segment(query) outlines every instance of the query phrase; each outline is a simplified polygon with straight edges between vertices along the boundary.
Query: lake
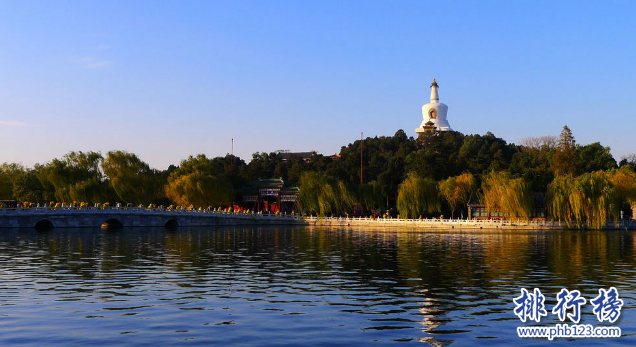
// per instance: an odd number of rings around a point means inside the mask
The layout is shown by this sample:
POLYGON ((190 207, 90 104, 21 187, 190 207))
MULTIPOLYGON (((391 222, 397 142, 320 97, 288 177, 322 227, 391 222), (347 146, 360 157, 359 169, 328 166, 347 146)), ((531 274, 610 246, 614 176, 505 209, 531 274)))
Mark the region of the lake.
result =
POLYGON ((418 344, 436 346, 513 345, 636 345, 636 259, 634 231, 555 231, 537 232, 426 230, 427 232, 389 229, 245 226, 221 228, 182 228, 172 232, 162 228, 128 228, 112 231, 97 229, 54 229, 46 233, 27 229, 0 229, 0 346, 61 345, 140 346, 186 345, 279 346, 341 346, 418 344), (557 302, 556 295, 562 288, 579 291, 588 303, 582 306, 580 324, 621 327, 622 338, 558 338, 554 340, 518 337, 516 327, 564 324, 551 311, 557 302), (514 313, 513 299, 521 295, 521 288, 540 290, 544 296, 548 315, 537 322, 522 322, 514 313), (603 289, 616 288, 624 304, 617 322, 599 322, 590 302, 603 289))

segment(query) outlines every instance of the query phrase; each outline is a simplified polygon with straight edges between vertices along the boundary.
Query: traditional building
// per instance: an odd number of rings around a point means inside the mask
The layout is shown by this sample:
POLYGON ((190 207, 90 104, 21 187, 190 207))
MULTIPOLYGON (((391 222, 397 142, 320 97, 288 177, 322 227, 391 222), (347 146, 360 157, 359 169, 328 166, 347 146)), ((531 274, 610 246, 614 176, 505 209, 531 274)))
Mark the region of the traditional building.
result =
MULTIPOLYGON (((491 219, 503 219, 506 217, 497 209, 493 209, 489 211, 485 203, 477 197, 473 197, 467 204, 468 210, 468 220, 491 219)), ((530 217, 531 220, 546 220, 548 215, 547 206, 545 199, 545 193, 533 193, 532 196, 533 202, 530 217)))
POLYGON ((249 185, 238 190, 239 195, 243 198, 240 207, 258 212, 273 213, 277 212, 290 214, 296 207, 296 199, 299 191, 297 187, 289 187, 282 179, 259 179, 255 181, 251 181, 249 185))
POLYGON ((312 161, 312 159, 316 157, 317 153, 316 151, 304 152, 291 152, 288 150, 279 150, 275 152, 278 157, 284 162, 285 162, 295 156, 301 158, 304 162, 308 163, 312 161))
POLYGON ((422 106, 423 121, 421 123, 420 127, 415 129, 416 133, 419 135, 429 132, 442 131, 448 131, 452 130, 448 122, 447 117, 448 106, 439 102, 438 85, 435 79, 434 79, 431 85, 431 91, 430 102, 422 106))

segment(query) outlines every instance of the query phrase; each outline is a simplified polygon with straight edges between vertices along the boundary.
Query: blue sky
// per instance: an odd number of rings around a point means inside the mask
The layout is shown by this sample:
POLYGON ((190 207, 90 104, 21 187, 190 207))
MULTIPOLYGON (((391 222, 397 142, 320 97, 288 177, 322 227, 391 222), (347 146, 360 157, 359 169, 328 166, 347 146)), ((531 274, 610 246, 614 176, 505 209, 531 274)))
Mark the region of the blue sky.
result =
POLYGON ((327 155, 339 152, 340 147, 365 136, 391 136, 401 128, 411 137, 422 119, 421 106, 429 101, 431 79, 438 79, 440 100, 449 106, 448 119, 452 128, 466 134, 485 134, 488 130, 512 143, 529 136, 557 135, 567 123, 579 144, 597 142, 610 147, 615 158, 635 152, 636 56, 636 1, 224 1, 3 1, 0 9, 0 162, 44 163, 74 150, 93 151, 125 150, 135 153, 155 168, 163 169, 192 155, 222 156, 229 152, 233 137, 235 154, 249 161, 253 152, 286 149, 294 151, 315 150, 327 155))

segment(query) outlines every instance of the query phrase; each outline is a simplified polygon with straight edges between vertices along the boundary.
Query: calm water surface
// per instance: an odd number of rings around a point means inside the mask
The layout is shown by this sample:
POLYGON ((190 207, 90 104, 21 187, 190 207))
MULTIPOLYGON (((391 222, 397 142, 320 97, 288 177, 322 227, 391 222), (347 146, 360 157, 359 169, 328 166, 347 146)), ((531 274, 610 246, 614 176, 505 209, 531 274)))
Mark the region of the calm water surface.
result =
MULTIPOLYGON (((288 346, 308 345, 351 346, 413 343, 433 346, 516 345, 636 345, 636 267, 635 236, 634 232, 520 232, 458 231, 415 232, 391 230, 237 227, 184 229, 139 228, 105 231, 98 229, 57 229, 43 234, 32 230, 0 229, 0 346, 35 345, 147 345, 151 346, 180 345, 288 346), (624 303, 620 318, 614 325, 622 329, 623 337, 607 339, 520 339, 515 327, 532 325, 520 321, 513 313, 513 298, 520 295, 520 288, 539 288, 545 296, 548 312, 556 303, 555 297, 561 288, 578 289, 589 302, 582 309, 581 324, 601 325, 592 312, 590 299, 598 295, 598 288, 616 287, 624 303)), ((551 312, 536 325, 545 326, 561 323, 551 312)))

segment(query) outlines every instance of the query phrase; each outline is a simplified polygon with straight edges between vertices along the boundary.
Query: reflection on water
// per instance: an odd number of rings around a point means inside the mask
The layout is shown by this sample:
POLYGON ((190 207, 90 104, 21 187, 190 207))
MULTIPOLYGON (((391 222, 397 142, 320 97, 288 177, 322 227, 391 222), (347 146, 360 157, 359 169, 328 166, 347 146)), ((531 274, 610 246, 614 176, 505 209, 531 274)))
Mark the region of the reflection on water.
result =
MULTIPOLYGON (((109 232, 98 229, 56 229, 45 234, 30 230, 5 229, 0 232, 0 345, 68 344, 133 345, 199 344, 296 346, 301 345, 360 345, 372 342, 407 342, 441 346, 455 342, 460 345, 530 345, 544 342, 537 339, 519 339, 515 327, 525 325, 513 313, 512 298, 518 296, 521 288, 541 288, 550 311, 560 288, 577 289, 588 299, 598 295, 598 288, 616 287, 625 304, 617 324, 623 331, 622 339, 560 341, 578 344, 636 344, 634 299, 636 292, 634 233, 577 231, 513 233, 496 231, 456 232, 448 230, 425 233, 389 230, 236 227, 213 229, 198 228, 167 231, 162 228, 138 228, 109 232)), ((581 324, 598 324, 590 306, 583 306, 581 324)), ((544 326, 560 323, 551 313, 540 322, 544 326)))

